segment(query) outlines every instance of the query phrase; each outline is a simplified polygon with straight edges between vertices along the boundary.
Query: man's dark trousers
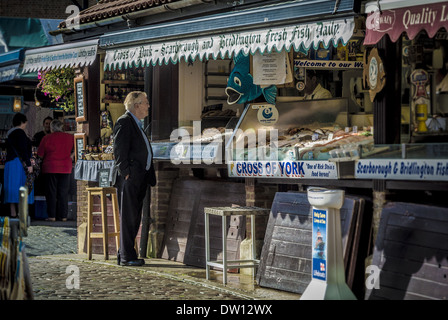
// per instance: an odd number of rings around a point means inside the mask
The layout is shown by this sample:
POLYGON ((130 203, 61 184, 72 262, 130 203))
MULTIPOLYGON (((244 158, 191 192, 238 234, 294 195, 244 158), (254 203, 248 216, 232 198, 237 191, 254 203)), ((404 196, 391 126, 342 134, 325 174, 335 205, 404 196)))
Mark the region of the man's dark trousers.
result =
POLYGON ((46 189, 45 191, 47 207, 48 217, 51 218, 63 219, 67 218, 68 210, 68 201, 70 182, 70 174, 52 173, 48 173, 43 175, 46 182, 46 189))
POLYGON ((118 191, 118 197, 121 217, 120 222, 120 245, 119 254, 121 261, 130 261, 138 259, 138 254, 135 250, 135 240, 141 223, 143 202, 146 194, 146 191, 149 186, 149 171, 142 171, 141 174, 132 175, 126 180, 120 175, 117 176, 116 186, 118 191), (124 215, 126 219, 122 219, 124 215))

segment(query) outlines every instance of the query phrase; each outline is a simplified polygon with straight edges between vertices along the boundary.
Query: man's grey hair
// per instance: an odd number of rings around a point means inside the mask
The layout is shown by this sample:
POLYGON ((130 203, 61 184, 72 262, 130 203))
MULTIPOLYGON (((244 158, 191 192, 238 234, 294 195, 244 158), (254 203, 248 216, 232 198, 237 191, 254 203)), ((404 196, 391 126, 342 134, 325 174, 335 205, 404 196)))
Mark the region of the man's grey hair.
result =
POLYGON ((52 132, 63 132, 63 124, 60 120, 56 119, 54 121, 53 119, 51 123, 50 124, 50 128, 52 132))
POLYGON ((128 111, 133 111, 134 109, 134 105, 137 103, 141 102, 142 97, 147 97, 146 93, 141 91, 133 91, 128 94, 124 102, 125 108, 128 111))

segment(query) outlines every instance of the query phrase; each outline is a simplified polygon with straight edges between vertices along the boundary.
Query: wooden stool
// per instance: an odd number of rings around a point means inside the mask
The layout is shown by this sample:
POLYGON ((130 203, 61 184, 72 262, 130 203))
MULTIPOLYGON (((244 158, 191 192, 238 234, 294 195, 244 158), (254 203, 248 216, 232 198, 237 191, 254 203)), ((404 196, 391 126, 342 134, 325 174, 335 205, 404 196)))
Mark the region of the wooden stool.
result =
POLYGON ((235 268, 255 268, 259 265, 259 261, 256 257, 255 220, 255 216, 269 214, 270 209, 255 207, 204 207, 205 219, 205 239, 206 261, 206 280, 210 278, 210 266, 222 268, 223 272, 223 284, 227 285, 227 270, 235 268), (244 260, 227 260, 227 216, 237 215, 250 216, 251 220, 252 253, 252 259, 244 260), (210 240, 209 219, 209 215, 216 215, 222 217, 222 237, 223 257, 222 261, 210 261, 210 240), (243 261, 245 263, 252 263, 242 265, 243 261), (229 263, 237 263, 235 264, 227 264, 229 263))
POLYGON ((103 248, 105 261, 109 259, 108 244, 109 236, 114 236, 116 241, 116 247, 118 252, 119 244, 119 238, 120 234, 119 225, 120 222, 119 217, 119 211, 117 195, 117 190, 113 187, 94 187, 86 189, 88 193, 88 211, 87 242, 87 251, 88 259, 92 260, 92 238, 103 238, 103 248), (114 224, 115 232, 111 233, 108 232, 107 213, 107 200, 106 195, 111 194, 113 216, 114 218, 114 224), (102 232, 93 232, 93 214, 101 214, 102 218, 102 232), (94 196, 100 196, 101 212, 93 212, 93 204, 94 196))

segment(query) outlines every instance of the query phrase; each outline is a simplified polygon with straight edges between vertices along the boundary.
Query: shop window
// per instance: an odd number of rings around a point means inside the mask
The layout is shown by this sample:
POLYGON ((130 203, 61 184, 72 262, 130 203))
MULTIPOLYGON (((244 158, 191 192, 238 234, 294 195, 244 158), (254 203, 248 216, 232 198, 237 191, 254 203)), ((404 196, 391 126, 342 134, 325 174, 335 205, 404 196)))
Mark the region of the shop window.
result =
POLYGON ((448 142, 448 133, 446 123, 448 116, 448 33, 442 29, 432 39, 423 31, 412 40, 408 39, 406 35, 402 35, 402 59, 401 114, 401 142, 448 142))

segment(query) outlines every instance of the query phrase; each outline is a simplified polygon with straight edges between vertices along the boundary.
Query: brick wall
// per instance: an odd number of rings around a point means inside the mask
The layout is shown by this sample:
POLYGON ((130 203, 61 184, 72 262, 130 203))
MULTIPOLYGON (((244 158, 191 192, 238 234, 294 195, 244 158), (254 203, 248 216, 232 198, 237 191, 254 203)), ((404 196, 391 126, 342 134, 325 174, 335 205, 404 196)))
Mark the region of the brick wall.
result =
POLYGON ((148 257, 159 258, 161 254, 163 239, 165 232, 165 228, 167 220, 172 188, 174 180, 178 178, 180 174, 180 170, 176 168, 164 168, 163 163, 159 162, 155 163, 157 181, 157 185, 151 189, 151 203, 150 208, 152 221, 149 232, 147 254, 148 257))
MULTIPOLYGON (((6 0, 0 0, 0 16, 11 17, 37 18, 56 19, 61 19, 61 21, 67 18, 72 14, 70 13, 65 13, 66 9, 69 5, 73 5, 72 0, 47 0, 43 1, 27 0, 18 1, 6 0)), ((88 0, 89 7, 96 4, 97 0, 88 0)), ((77 2, 82 4, 81 0, 77 2)))
MULTIPOLYGON (((272 205, 275 194, 277 191, 277 185, 262 184, 256 183, 255 179, 251 178, 245 178, 246 202, 246 206, 253 206, 270 209, 272 205)), ((269 216, 262 217, 256 217, 256 239, 264 239, 267 224, 269 216)), ((247 237, 250 237, 250 219, 246 219, 246 231, 247 237)))

